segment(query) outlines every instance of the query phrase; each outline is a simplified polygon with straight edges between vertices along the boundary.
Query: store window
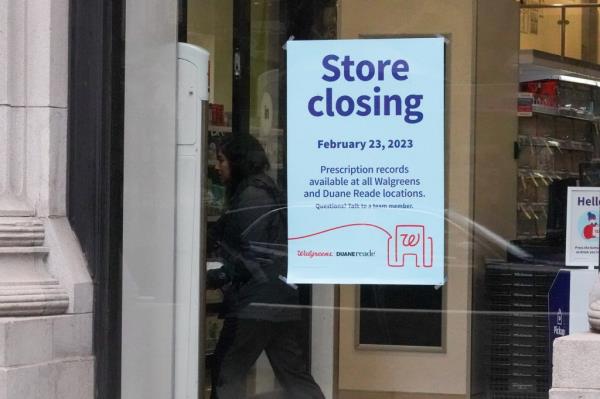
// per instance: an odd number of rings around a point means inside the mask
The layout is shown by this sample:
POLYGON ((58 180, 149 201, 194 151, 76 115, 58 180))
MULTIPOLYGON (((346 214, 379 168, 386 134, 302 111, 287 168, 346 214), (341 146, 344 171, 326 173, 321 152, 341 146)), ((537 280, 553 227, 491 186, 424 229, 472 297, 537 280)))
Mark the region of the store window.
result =
MULTIPOLYGON (((581 247, 568 228, 581 229, 589 257, 597 256, 597 213, 593 200, 575 222, 567 218, 577 192, 597 185, 600 68, 597 55, 598 7, 587 3, 559 7, 533 1, 488 3, 460 0, 295 1, 271 0, 189 0, 179 7, 179 40, 205 50, 209 54, 205 159, 202 204, 207 216, 203 221, 199 297, 198 392, 205 397, 269 397, 303 391, 307 397, 384 398, 393 393, 403 398, 546 398, 551 385, 553 338, 585 329, 584 305, 568 310, 555 295, 562 268, 584 293, 595 272, 587 269, 581 247), (357 116, 393 120, 399 132, 421 132, 424 138, 399 136, 397 140, 349 140, 353 128, 380 134, 385 124, 357 116), (388 239, 378 254, 371 250, 327 250, 330 230, 349 245, 367 244, 377 233, 388 239), (406 275, 385 282, 368 257, 386 259, 386 268, 406 275), (340 215, 352 208, 371 209, 349 224, 340 215), (328 257, 340 259, 330 269, 341 273, 324 279, 315 268, 328 269, 328 257), (368 221, 370 215, 386 215, 394 231, 368 221), (302 126, 309 141, 317 128, 324 137, 311 148, 302 140, 302 126), (314 75, 323 88, 306 97, 303 88, 314 88, 314 75), (330 185, 370 187, 318 188, 319 178, 330 185), (296 242, 310 237, 313 247, 299 248, 296 242), (347 151, 321 158, 320 149, 347 151), (357 173, 356 183, 344 183, 345 173, 357 173), (314 188, 298 188, 312 177, 314 188), (312 270, 299 257, 314 259, 312 270), (378 195, 401 198, 380 202, 378 195), (434 269, 436 277, 418 280, 434 269), (288 340, 278 348, 277 338, 288 340)), ((147 247, 145 269, 130 267, 125 288, 153 306, 176 303, 177 281, 167 285, 160 300, 151 295, 152 268, 173 277, 148 255, 162 251, 147 247)), ((166 84, 153 99, 171 112, 166 120, 176 121, 175 90, 166 84)), ((176 123, 158 129, 144 121, 155 146, 176 123)), ((177 212, 175 203, 156 208, 167 221, 177 212)), ((176 325, 170 314, 160 315, 168 326, 176 325)), ((130 39, 144 44, 148 35, 130 39)), ((148 74, 159 78, 165 69, 148 74)), ((168 78, 178 79, 174 67, 168 78)), ((124 369, 137 367, 131 359, 124 369)))
MULTIPOLYGON (((225 219, 231 200, 228 184, 223 180, 221 161, 228 144, 235 137, 251 135, 262 149, 269 166, 261 184, 271 185, 277 192, 278 207, 285 206, 286 178, 286 41, 298 39, 335 39, 336 11, 334 2, 228 1, 188 1, 187 10, 187 42, 209 50, 211 54, 210 73, 210 97, 208 131, 208 231, 219 228, 225 219)), ((207 371, 206 378, 206 390, 214 392, 216 364, 223 362, 223 348, 227 334, 231 334, 227 313, 223 311, 228 295, 225 290, 207 290, 206 325, 207 336, 206 351, 207 371)), ((251 345, 263 345, 267 356, 263 355, 247 366, 248 395, 282 389, 271 369, 281 372, 282 364, 277 358, 277 342, 272 338, 270 343, 246 342, 245 356, 253 356, 251 345)), ((287 304, 301 307, 292 334, 301 363, 300 367, 308 368, 311 351, 311 314, 310 309, 313 293, 309 285, 295 287, 297 299, 287 304)), ((207 257, 218 266, 222 260, 223 252, 209 242, 207 257)), ((285 229, 285 208, 278 212, 283 216, 278 223, 269 225, 268 230, 285 229)), ((263 348, 257 346, 258 353, 262 352, 263 348)), ((271 334, 269 330, 261 334, 271 334)))

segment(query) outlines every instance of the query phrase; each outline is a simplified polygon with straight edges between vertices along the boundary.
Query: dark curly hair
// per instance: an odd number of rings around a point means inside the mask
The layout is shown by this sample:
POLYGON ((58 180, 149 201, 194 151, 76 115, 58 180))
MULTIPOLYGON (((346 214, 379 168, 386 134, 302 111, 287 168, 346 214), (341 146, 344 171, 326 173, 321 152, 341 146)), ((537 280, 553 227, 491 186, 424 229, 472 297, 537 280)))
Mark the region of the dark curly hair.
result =
POLYGON ((218 144, 217 151, 222 153, 228 161, 231 175, 228 183, 226 187, 226 195, 229 200, 240 183, 245 179, 250 176, 266 172, 270 168, 270 164, 264 149, 258 140, 250 134, 230 134, 218 144))

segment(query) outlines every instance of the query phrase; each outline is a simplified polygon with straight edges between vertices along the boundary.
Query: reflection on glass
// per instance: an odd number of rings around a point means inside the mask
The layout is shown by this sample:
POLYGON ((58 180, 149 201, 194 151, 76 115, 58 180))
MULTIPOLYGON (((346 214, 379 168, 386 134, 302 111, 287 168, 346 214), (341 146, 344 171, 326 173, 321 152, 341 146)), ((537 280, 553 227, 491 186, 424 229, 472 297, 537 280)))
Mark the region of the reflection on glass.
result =
MULTIPOLYGON (((532 49, 560 55, 561 49, 561 29, 559 22, 561 19, 561 13, 560 9, 531 8, 521 9, 521 49, 532 49)), ((570 34, 571 27, 567 26, 570 34)))
POLYGON ((273 180, 266 174, 269 164, 265 151, 253 136, 246 134, 234 134, 222 141, 217 148, 216 170, 225 187, 226 210, 213 227, 209 236, 217 247, 224 266, 207 271, 207 289, 220 289, 223 293, 223 301, 220 315, 224 320, 211 364, 213 399, 238 399, 246 396, 246 377, 259 356, 264 351, 287 398, 324 398, 323 394, 308 371, 306 355, 299 343, 298 335, 300 318, 298 288, 286 282, 287 255, 286 248, 287 239, 286 210, 281 192, 273 180))
MULTIPOLYGON (((598 64, 598 34, 599 16, 597 7, 585 7, 581 8, 575 7, 564 8, 564 19, 561 7, 551 8, 534 7, 530 8, 522 8, 520 12, 520 27, 521 49, 532 49, 562 56, 563 49, 565 57, 582 60, 598 64), (564 27, 564 50, 562 44, 564 27)), ((525 1, 525 5, 544 5, 534 1, 525 1)))

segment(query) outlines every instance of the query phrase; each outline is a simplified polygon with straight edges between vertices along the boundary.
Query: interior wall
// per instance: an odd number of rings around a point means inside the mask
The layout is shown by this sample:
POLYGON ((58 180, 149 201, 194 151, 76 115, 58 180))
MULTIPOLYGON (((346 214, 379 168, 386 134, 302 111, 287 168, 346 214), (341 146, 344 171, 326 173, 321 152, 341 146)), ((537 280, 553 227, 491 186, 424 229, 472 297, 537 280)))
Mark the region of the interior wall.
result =
MULTIPOLYGON (((561 48, 561 26, 558 21, 562 18, 560 9, 547 9, 523 9, 521 17, 521 49, 534 49, 555 54, 560 54, 561 48)), ((583 14, 590 11, 573 8, 566 9, 566 18, 568 22, 566 26, 565 54, 567 57, 580 59, 582 55, 582 42, 583 14)), ((588 2, 581 0, 568 1, 569 4, 579 4, 588 2)), ((508 30, 504 29, 501 35, 510 34, 508 30)), ((533 4, 530 0, 528 3, 533 4)))
MULTIPOLYGON (((598 50, 599 40, 598 29, 600 18, 597 7, 589 8, 583 12, 582 19, 582 30, 581 28, 582 42, 581 50, 582 59, 591 62, 598 63, 598 50)), ((596 0, 583 0, 588 3, 596 3, 596 0)))
MULTIPOLYGON (((514 158, 514 143, 517 139, 518 121, 516 110, 518 87, 519 23, 519 5, 511 0, 478 0, 477 12, 475 112, 474 170, 473 221, 479 226, 473 230, 474 240, 473 311, 485 311, 485 300, 484 274, 485 258, 505 256, 506 243, 516 236, 517 162, 514 158), (502 40, 498 40, 498 30, 503 31, 502 40), (497 235, 497 242, 490 236, 489 231, 497 235)), ((486 369, 485 348, 487 327, 485 313, 475 312, 472 318, 472 393, 483 392, 486 382, 486 369)))
MULTIPOLYGON (((420 35, 443 34, 449 38, 447 46, 446 127, 446 206, 462 220, 462 215, 468 219, 472 216, 472 158, 474 55, 474 25, 476 4, 475 0, 404 0, 400 3, 394 0, 339 0, 338 27, 339 38, 357 38, 361 35, 420 35)), ((409 351, 392 351, 358 350, 355 346, 355 286, 342 286, 340 292, 339 387, 343 392, 356 391, 370 392, 377 391, 467 395, 469 388, 469 315, 471 268, 471 239, 469 226, 461 223, 447 223, 446 265, 448 278, 446 286, 445 352, 433 353, 409 351)))
POLYGON ((188 27, 188 42, 202 47, 209 51, 211 59, 210 70, 210 102, 224 105, 225 112, 232 112, 232 68, 233 62, 232 58, 233 50, 233 0, 188 0, 188 27))

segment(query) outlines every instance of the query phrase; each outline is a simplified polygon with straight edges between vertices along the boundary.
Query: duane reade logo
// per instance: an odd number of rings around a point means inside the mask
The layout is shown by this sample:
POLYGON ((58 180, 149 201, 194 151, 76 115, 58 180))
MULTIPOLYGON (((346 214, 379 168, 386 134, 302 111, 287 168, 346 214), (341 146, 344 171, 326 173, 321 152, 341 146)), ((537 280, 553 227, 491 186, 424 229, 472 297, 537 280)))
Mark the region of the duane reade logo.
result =
POLYGON ((334 254, 338 257, 372 257, 376 255, 376 251, 370 250, 366 251, 338 251, 334 254))

